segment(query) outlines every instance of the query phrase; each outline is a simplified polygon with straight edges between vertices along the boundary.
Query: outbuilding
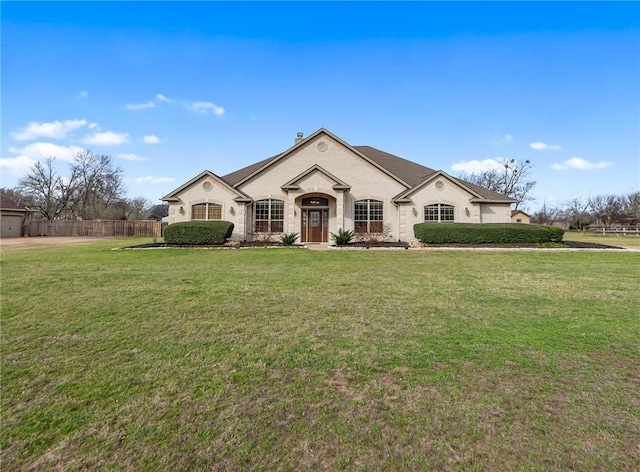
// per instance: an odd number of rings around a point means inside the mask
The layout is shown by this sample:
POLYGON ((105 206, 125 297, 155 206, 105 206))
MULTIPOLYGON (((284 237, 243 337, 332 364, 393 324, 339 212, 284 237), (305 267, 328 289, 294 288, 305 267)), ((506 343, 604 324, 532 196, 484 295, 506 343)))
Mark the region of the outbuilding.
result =
POLYGON ((0 195, 0 238, 15 237, 21 237, 23 234, 23 229, 29 220, 31 211, 26 207, 21 205, 9 197, 4 195, 0 195))

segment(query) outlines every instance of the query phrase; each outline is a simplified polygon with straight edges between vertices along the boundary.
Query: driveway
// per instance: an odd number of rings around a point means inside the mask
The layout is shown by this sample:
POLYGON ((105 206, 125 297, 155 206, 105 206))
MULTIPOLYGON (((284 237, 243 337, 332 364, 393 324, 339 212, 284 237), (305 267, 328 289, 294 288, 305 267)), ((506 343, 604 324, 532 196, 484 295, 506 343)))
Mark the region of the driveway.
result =
POLYGON ((46 237, 32 237, 10 238, 6 238, 0 239, 0 246, 5 247, 20 247, 24 248, 50 246, 56 246, 92 242, 103 240, 111 240, 122 239, 124 238, 112 237, 46 237))

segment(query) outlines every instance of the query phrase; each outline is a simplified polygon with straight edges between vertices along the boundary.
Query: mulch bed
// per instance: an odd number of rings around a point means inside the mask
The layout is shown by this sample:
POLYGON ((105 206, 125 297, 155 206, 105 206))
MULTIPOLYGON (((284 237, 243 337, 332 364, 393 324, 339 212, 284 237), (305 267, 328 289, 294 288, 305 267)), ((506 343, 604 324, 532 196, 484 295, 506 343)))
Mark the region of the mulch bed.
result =
MULTIPOLYGON (((122 249, 142 249, 165 248, 237 248, 260 247, 285 247, 283 244, 275 242, 267 245, 261 242, 242 242, 236 245, 184 245, 161 243, 147 243, 136 245, 123 247, 122 249)), ((478 248, 537 248, 536 244, 532 243, 530 244, 481 244, 477 245, 459 244, 431 244, 426 247, 478 248)), ((347 248, 400 248, 409 249, 409 244, 405 242, 387 242, 373 243, 355 242, 340 247, 347 248)), ((571 241, 563 241, 563 248, 586 249, 624 249, 620 247, 596 243, 571 241)), ((295 244, 288 247, 304 247, 304 244, 295 244)))

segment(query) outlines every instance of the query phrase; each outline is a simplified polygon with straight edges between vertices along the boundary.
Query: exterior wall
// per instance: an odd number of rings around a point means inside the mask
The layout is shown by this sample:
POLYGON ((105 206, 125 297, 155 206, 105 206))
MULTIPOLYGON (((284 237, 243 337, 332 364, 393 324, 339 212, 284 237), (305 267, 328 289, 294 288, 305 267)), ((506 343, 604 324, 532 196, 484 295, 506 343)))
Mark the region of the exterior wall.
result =
POLYGON ((321 134, 276 163, 263 172, 242 184, 239 189, 256 200, 264 198, 277 198, 285 201, 285 229, 299 233, 301 225, 300 197, 307 195, 328 196, 330 201, 329 232, 337 232, 340 228, 350 230, 354 228, 353 215, 355 201, 363 199, 376 199, 384 202, 384 223, 390 226, 393 239, 399 239, 398 209, 390 200, 407 187, 327 135, 321 134), (351 187, 349 191, 337 190, 332 188, 337 182, 319 171, 312 172, 296 183, 301 189, 285 191, 280 188, 315 165, 317 165, 351 187))
POLYGON ((515 212, 511 217, 511 222, 516 223, 526 224, 530 224, 530 216, 524 213, 520 212, 515 212))
POLYGON ((413 203, 401 205, 406 209, 404 213, 404 219, 400 221, 405 228, 405 233, 401 239, 406 240, 416 239, 412 228, 415 224, 424 222, 424 207, 431 204, 442 203, 454 206, 454 222, 469 223, 477 223, 481 222, 480 210, 480 205, 469 202, 474 196, 443 175, 430 182, 409 196, 413 203))
POLYGON ((214 203, 222 206, 222 220, 234 222, 234 228, 231 239, 236 240, 243 240, 245 231, 245 205, 237 203, 233 200, 237 195, 225 185, 219 181, 206 175, 182 191, 179 196, 179 202, 169 202, 169 215, 162 220, 170 224, 180 222, 191 221, 191 206, 198 203, 214 203), (203 185, 206 181, 212 184, 212 188, 207 191, 203 185))
POLYGON ((481 223, 507 223, 511 221, 511 213, 510 204, 481 204, 481 223))

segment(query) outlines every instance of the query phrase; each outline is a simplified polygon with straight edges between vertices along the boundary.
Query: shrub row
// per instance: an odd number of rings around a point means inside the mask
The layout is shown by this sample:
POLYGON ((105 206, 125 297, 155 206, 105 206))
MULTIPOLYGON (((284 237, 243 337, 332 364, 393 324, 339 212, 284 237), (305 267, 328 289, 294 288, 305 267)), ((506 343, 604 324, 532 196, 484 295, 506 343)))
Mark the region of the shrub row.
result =
POLYGON ((199 245, 216 244, 224 244, 231 235, 234 227, 233 223, 226 221, 190 221, 171 224, 165 228, 164 235, 165 242, 169 244, 199 245))
POLYGON ((415 237, 426 244, 511 244, 557 242, 562 241, 564 230, 560 228, 549 226, 508 223, 488 223, 482 224, 460 223, 420 223, 413 226, 415 237))

